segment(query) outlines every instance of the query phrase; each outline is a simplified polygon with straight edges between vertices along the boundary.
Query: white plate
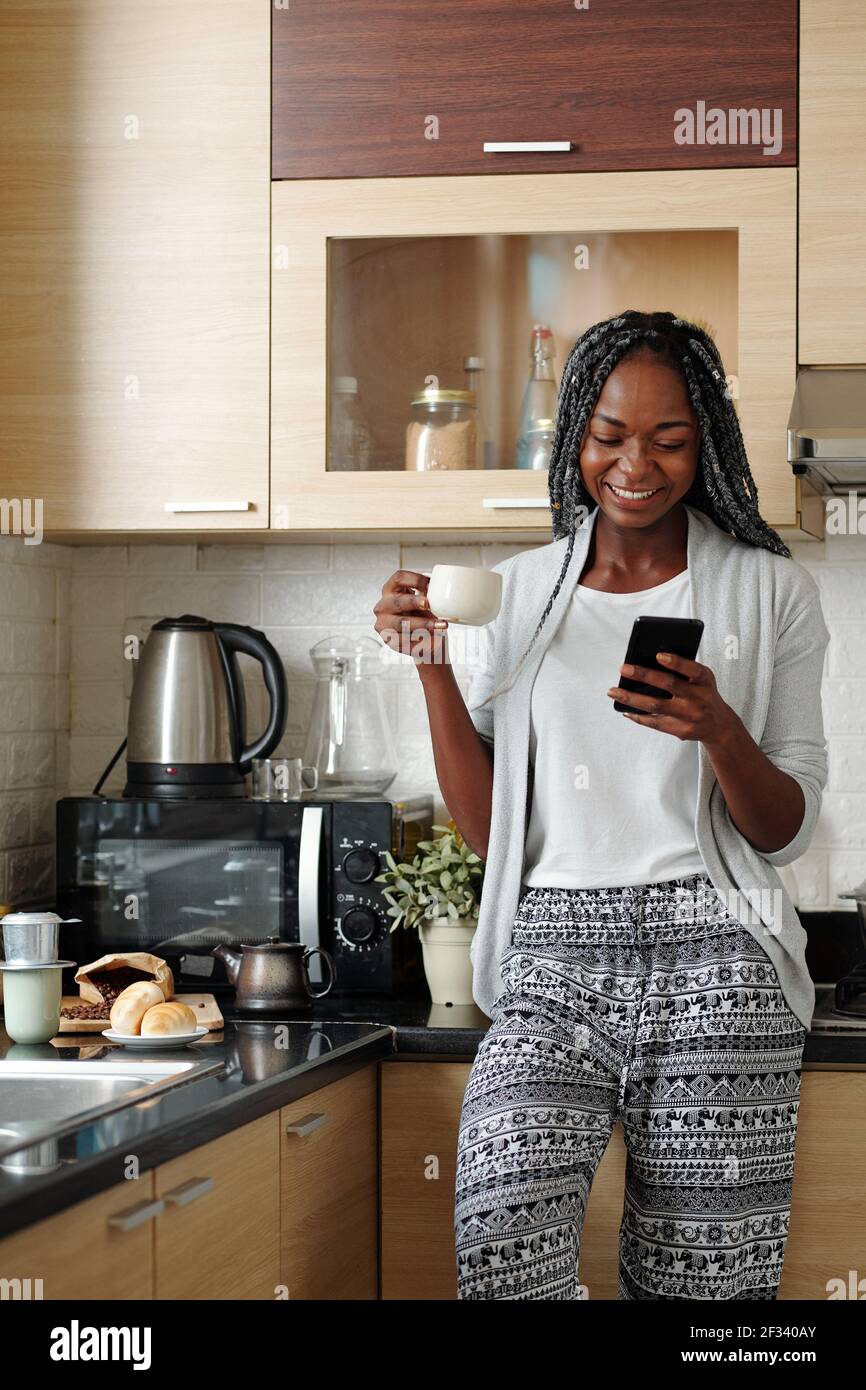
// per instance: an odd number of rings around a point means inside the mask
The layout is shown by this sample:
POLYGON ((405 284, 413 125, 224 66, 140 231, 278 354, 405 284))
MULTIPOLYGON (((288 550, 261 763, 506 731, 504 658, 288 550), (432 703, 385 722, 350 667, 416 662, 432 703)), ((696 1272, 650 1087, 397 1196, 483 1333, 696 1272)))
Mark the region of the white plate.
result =
POLYGON ((202 1025, 198 1025, 194 1032, 180 1034, 151 1036, 129 1035, 122 1034, 110 1028, 102 1031, 101 1035, 108 1041, 134 1048, 169 1048, 184 1045, 198 1041, 208 1033, 209 1029, 202 1025))

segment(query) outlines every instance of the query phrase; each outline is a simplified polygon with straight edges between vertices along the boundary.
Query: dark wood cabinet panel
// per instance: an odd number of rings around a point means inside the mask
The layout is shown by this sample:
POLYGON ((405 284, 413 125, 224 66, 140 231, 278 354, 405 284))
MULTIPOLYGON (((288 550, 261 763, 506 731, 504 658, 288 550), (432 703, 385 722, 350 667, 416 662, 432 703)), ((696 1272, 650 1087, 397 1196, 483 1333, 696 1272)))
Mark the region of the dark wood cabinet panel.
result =
POLYGON ((315 0, 291 0, 289 7, 273 9, 273 178, 300 178, 618 170, 793 165, 796 161, 797 0, 730 0, 722 7, 703 0, 593 0, 588 9, 575 9, 574 0, 345 0, 326 6, 315 0), (486 141, 569 141, 573 149, 554 153, 483 153, 486 141), (748 144, 733 129, 729 111, 764 113, 765 128, 748 123, 748 144), (695 115, 694 143, 675 139, 682 109, 695 115))

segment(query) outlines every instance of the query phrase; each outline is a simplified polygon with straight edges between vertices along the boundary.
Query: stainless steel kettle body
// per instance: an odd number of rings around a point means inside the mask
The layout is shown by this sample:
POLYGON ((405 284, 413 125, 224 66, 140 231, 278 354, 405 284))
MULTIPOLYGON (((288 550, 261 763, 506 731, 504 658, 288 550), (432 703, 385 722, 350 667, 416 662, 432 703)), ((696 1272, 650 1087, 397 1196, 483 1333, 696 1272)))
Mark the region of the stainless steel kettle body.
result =
POLYGON ((287 696, 285 672, 276 650, 261 632, 240 625, 214 623, 191 614, 164 620, 154 626, 142 649, 130 703, 127 742, 127 781, 124 796, 184 798, 244 796, 244 777, 254 758, 267 756, 281 739, 286 722, 287 696), (247 745, 244 688, 236 657, 239 652, 253 657, 261 664, 271 706, 266 728, 259 737, 247 745))

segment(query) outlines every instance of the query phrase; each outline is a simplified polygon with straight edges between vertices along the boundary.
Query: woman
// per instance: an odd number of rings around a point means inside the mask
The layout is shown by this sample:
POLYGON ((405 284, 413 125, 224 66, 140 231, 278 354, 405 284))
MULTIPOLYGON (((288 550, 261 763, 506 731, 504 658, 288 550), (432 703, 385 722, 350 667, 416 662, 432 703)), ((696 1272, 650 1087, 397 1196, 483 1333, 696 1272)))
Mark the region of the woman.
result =
POLYGON ((706 332, 669 314, 628 312, 585 331, 569 354, 560 388, 549 482, 554 541, 501 562, 503 602, 465 706, 446 656, 444 628, 425 604, 426 576, 400 570, 387 581, 375 609, 379 634, 414 656, 424 688, 442 796, 467 841, 487 861, 479 923, 472 946, 475 999, 493 1020, 473 1063, 460 1118, 455 1214, 459 1296, 464 1299, 570 1299, 586 1296, 578 1281, 580 1236, 591 1183, 615 1122, 621 1121, 628 1154, 620 1243, 621 1299, 775 1299, 788 1227, 803 1045, 815 1000, 799 920, 774 868, 801 855, 812 835, 828 770, 819 692, 827 634, 814 584, 763 520, 719 353, 706 332), (703 619, 700 661, 659 655, 665 672, 622 665, 633 620, 641 614, 703 619), (647 681, 659 694, 643 696, 621 690, 616 673, 647 681))

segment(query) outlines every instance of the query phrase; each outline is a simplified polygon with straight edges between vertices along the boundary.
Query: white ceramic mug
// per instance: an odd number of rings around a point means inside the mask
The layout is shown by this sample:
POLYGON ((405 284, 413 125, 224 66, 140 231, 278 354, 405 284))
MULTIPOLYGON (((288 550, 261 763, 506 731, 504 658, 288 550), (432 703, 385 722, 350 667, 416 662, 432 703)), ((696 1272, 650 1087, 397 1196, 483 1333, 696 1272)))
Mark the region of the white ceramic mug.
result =
POLYGON ((427 591, 431 614, 448 621, 476 626, 482 626, 494 620, 501 607, 502 577, 499 572, 483 568, 438 564, 432 568, 427 591))

